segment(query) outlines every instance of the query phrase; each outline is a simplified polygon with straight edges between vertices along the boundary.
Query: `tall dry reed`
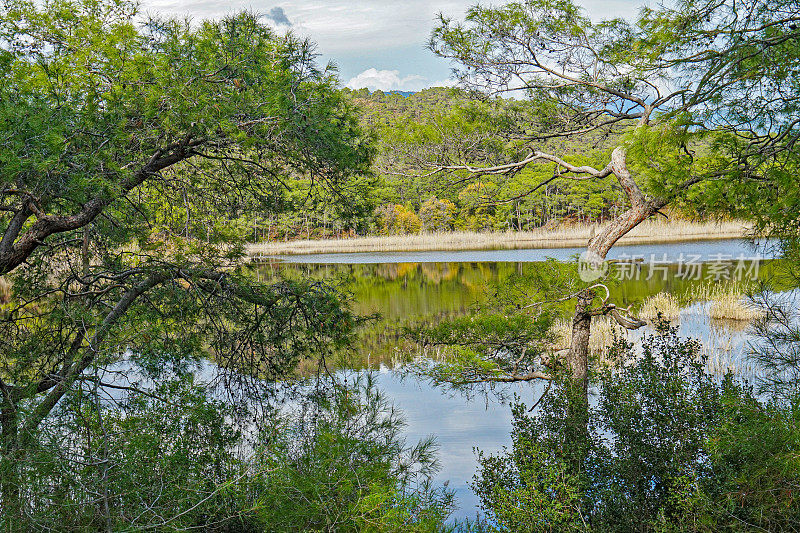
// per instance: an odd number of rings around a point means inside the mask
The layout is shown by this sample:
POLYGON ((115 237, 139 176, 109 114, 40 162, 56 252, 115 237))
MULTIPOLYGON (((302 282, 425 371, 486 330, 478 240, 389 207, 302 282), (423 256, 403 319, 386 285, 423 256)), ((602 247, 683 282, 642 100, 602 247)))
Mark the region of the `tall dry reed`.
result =
MULTIPOLYGON (((376 236, 345 239, 303 240, 284 242, 268 242, 249 245, 248 252, 254 256, 285 255, 324 253, 413 251, 441 251, 580 247, 586 246, 588 240, 603 226, 595 224, 561 226, 551 230, 542 228, 523 232, 454 232, 411 235, 376 236)), ((644 222, 620 239, 619 244, 638 244, 676 242, 745 237, 752 228, 742 221, 711 222, 694 222, 682 220, 671 221, 653 220, 644 222)))
POLYGON ((652 321, 656 319, 660 313, 663 318, 667 320, 672 320, 677 319, 680 315, 680 306, 676 297, 671 294, 664 292, 660 292, 649 297, 643 301, 637 315, 640 319, 652 321))

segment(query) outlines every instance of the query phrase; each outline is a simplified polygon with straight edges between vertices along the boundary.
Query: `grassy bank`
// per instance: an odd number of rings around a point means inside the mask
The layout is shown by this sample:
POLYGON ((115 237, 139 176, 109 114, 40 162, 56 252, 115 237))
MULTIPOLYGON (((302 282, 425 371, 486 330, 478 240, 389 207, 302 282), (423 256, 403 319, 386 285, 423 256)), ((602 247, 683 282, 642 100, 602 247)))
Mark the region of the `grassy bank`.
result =
MULTIPOLYGON (((379 236, 344 239, 312 240, 261 243, 248 246, 250 255, 287 255, 324 253, 419 251, 442 251, 581 247, 586 245, 590 237, 599 230, 599 225, 570 225, 549 230, 543 228, 532 231, 492 233, 462 232, 410 235, 379 236)), ((620 240, 619 244, 643 244, 736 238, 745 236, 751 228, 744 223, 737 221, 713 222, 701 222, 654 220, 644 222, 620 240)))

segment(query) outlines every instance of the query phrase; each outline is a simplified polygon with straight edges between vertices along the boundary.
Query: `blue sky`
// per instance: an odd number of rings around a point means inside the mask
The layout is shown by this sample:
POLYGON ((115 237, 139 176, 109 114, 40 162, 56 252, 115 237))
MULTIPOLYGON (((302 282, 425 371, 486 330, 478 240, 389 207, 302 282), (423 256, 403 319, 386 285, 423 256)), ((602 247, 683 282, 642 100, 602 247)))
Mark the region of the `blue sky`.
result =
MULTIPOLYGON (((264 15, 264 19, 280 32, 291 31, 317 42, 322 61, 332 60, 338 65, 342 84, 355 88, 365 87, 384 90, 418 90, 426 87, 449 84, 450 66, 448 62, 436 57, 424 47, 439 11, 453 18, 461 18, 467 8, 477 1, 442 0, 438 1, 410 0, 406 1, 368 0, 312 0, 302 1, 260 0, 230 0, 225 3, 211 0, 142 0, 143 12, 180 16, 190 15, 193 19, 217 18, 242 9, 251 10, 264 15)), ((616 17, 633 18, 642 2, 638 0, 578 0, 593 19, 616 17)))

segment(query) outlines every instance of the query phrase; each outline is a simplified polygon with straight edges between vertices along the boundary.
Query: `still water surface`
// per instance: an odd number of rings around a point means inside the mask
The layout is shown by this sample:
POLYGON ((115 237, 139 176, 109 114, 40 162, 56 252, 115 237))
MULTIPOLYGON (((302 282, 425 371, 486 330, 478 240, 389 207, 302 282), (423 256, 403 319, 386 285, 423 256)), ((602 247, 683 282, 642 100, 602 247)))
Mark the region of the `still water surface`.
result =
MULTIPOLYGON (((480 449, 485 453, 499 453, 504 446, 510 446, 511 416, 509 407, 492 396, 467 399, 460 395, 449 395, 420 381, 402 378, 385 368, 376 373, 376 384, 397 407, 403 411, 407 425, 405 432, 407 442, 411 444, 431 435, 435 435, 439 450, 439 459, 442 468, 434 480, 439 484, 448 483, 448 487, 454 491, 458 506, 453 518, 475 518, 478 511, 479 501, 468 485, 477 469, 476 450, 480 449)), ((527 404, 532 404, 541 392, 542 385, 511 384, 501 387, 511 398, 515 393, 527 404)))
MULTIPOLYGON (((570 248, 454 251, 384 252, 330 253, 320 254, 307 254, 283 256, 264 256, 263 260, 276 260, 289 263, 320 264, 360 264, 405 263, 474 262, 536 262, 551 258, 561 261, 567 261, 585 251, 585 247, 570 248)), ((682 254, 700 254, 707 258, 720 255, 749 256, 755 255, 760 248, 763 257, 767 257, 764 247, 765 243, 756 243, 755 247, 748 241, 740 239, 727 239, 690 242, 637 245, 616 245, 609 253, 607 259, 638 257, 648 258, 652 256, 660 260, 677 261, 682 254)))
MULTIPOLYGON (((439 443, 442 469, 436 480, 440 483, 447 481, 456 494, 459 509, 455 518, 474 518, 478 510, 478 502, 468 485, 477 469, 476 448, 490 454, 510 445, 511 416, 509 408, 494 396, 477 396, 471 399, 432 387, 427 383, 402 376, 403 347, 399 326, 417 321, 435 321, 445 317, 467 314, 485 299, 488 286, 537 268, 537 263, 551 258, 561 261, 572 261, 584 248, 518 250, 316 254, 273 258, 257 267, 258 275, 269 276, 279 271, 294 271, 322 278, 341 280, 353 295, 357 313, 381 313, 382 319, 362 334, 359 358, 353 367, 358 371, 374 370, 379 388, 404 412, 408 423, 406 434, 410 443, 433 434, 439 443)), ((617 246, 609 254, 609 259, 643 258, 645 262, 634 278, 611 281, 610 287, 616 302, 626 305, 662 291, 684 296, 696 287, 726 281, 705 275, 696 280, 681 278, 680 262, 691 260, 709 263, 722 260, 755 259, 760 264, 755 273, 762 279, 773 275, 768 259, 773 257, 763 242, 759 248, 741 239, 647 245, 617 246)), ((699 303, 683 309, 679 322, 681 334, 701 339, 718 371, 733 368, 746 373, 751 371, 744 356, 748 338, 745 325, 709 320, 706 311, 709 304, 699 303)), ((512 384, 502 388, 508 398, 517 395, 529 405, 541 394, 542 385, 512 384)))

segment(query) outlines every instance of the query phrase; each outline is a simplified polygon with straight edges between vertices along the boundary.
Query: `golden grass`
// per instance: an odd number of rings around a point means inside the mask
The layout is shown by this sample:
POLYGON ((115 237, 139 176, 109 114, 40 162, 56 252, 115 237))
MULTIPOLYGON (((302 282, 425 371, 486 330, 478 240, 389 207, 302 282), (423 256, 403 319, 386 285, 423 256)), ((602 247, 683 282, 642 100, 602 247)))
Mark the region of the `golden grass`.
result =
MULTIPOLYGON (((601 316, 593 319, 591 324, 589 346, 590 352, 594 354, 602 354, 610 348, 614 340, 615 336, 618 338, 626 335, 626 330, 613 321, 613 319, 607 316, 601 316)), ((555 351, 569 349, 570 345, 572 329, 571 321, 563 320, 557 320, 551 328, 551 332, 555 334, 556 340, 550 348, 555 351)))
MULTIPOLYGON (((702 338, 702 352, 709 357, 707 363, 708 371, 717 375, 723 375, 728 372, 752 375, 754 371, 752 366, 734 359, 737 347, 735 339, 748 327, 751 321, 762 316, 763 311, 748 303, 743 296, 751 288, 752 283, 737 281, 694 286, 690 291, 679 298, 666 292, 660 292, 644 300, 636 316, 652 322, 660 311, 664 317, 669 320, 680 318, 682 303, 709 303, 696 308, 694 312, 699 312, 711 319, 709 333, 702 338)), ((609 316, 600 316, 592 320, 589 347, 591 352, 601 364, 608 362, 606 357, 615 337, 627 337, 629 332, 619 326, 609 316)), ((568 349, 571 337, 571 323, 565 320, 558 320, 551 329, 556 338, 550 349, 554 351, 568 349)), ((636 332, 634 338, 638 338, 636 332)))
POLYGON ((724 294, 712 299, 709 311, 709 317, 713 319, 722 320, 750 321, 758 318, 763 315, 764 311, 746 303, 744 299, 741 295, 733 294, 724 294))
POLYGON ((4 277, 0 277, 0 304, 8 303, 11 299, 12 295, 12 287, 10 282, 4 277))
POLYGON ((660 312, 664 319, 669 320, 674 320, 680 316, 680 306, 677 298, 671 294, 663 292, 659 292, 643 301, 637 315, 640 319, 652 321, 655 320, 660 312))
POLYGON ((725 281, 712 283, 706 283, 699 285, 693 285, 683 298, 688 302, 707 302, 727 296, 732 295, 739 297, 755 287, 756 283, 738 280, 725 281))
MULTIPOLYGON (((271 242, 248 245, 248 251, 252 256, 331 253, 414 251, 443 251, 581 247, 586 245, 590 237, 599 231, 602 226, 594 224, 562 226, 551 230, 540 228, 534 231, 518 232, 457 232, 411 235, 379 236, 345 239, 305 240, 285 242, 271 242)), ((739 221, 703 222, 650 220, 642 223, 620 240, 619 244, 642 244, 736 238, 747 236, 751 229, 746 223, 739 221)))
POLYGON ((748 303, 743 296, 750 288, 750 284, 737 281, 726 283, 708 284, 692 288, 688 296, 690 301, 697 302, 711 302, 708 311, 708 317, 715 320, 738 321, 750 321, 763 316, 763 311, 748 303))

